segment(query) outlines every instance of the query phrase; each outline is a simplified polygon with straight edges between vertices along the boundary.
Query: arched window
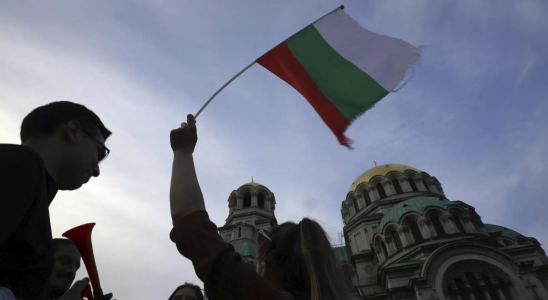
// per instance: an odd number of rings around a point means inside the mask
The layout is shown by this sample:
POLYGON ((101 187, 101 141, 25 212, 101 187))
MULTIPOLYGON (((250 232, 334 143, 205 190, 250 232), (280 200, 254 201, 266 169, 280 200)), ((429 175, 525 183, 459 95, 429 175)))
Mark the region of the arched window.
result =
POLYGON ((414 179, 412 178, 408 178, 409 183, 412 189, 412 191, 418 191, 418 189, 414 179))
POLYGON ((465 275, 468 282, 469 282, 471 289, 470 293, 471 292, 476 300, 486 300, 481 290, 480 289, 478 282, 475 276, 472 272, 468 272, 465 275))
POLYGON ((247 191, 244 195, 243 202, 243 207, 250 207, 251 205, 251 194, 248 192, 247 191))
POLYGON ((444 299, 459 300, 516 300, 514 290, 506 272, 491 264, 480 260, 464 260, 452 265, 445 271, 441 281, 449 283, 443 290, 449 292, 444 299), (504 282, 500 277, 506 278, 504 282))
POLYGON ((492 300, 500 300, 500 298, 496 292, 491 281, 491 277, 486 274, 484 274, 483 273, 482 278, 487 288, 487 291, 492 300))
POLYGON ((388 252, 386 246, 384 242, 379 243, 381 244, 381 248, 384 256, 386 259, 388 256, 388 252))
POLYGON ((466 233, 466 232, 460 220, 460 217, 456 215, 453 215, 453 219, 456 226, 458 230, 462 233, 466 233))
POLYGON ((239 227, 238 230, 238 237, 241 237, 241 227, 239 227))
POLYGON ((363 189, 365 190, 362 192, 366 207, 367 206, 371 204, 371 202, 372 202, 368 192, 367 189, 363 189))
POLYGON ((398 251, 399 251, 403 250, 403 246, 401 240, 397 231, 392 231, 391 234, 391 236, 395 244, 398 251))
POLYGON ((427 181, 423 181, 424 185, 426 189, 426 190, 431 191, 430 187, 427 181))
POLYGON ((416 222, 410 222, 408 225, 409 228, 412 234, 415 241, 415 243, 423 241, 424 239, 416 222))
POLYGON ((467 294, 465 286, 463 282, 460 278, 456 278, 454 281, 456 288, 457 288, 458 294, 462 300, 470 300, 470 299, 467 294))
POLYGON ((237 203, 236 196, 235 198, 234 194, 230 197, 229 202, 229 206, 232 210, 233 209, 236 207, 237 203))
POLYGON ((261 208, 265 208, 265 195, 261 192, 260 194, 259 192, 258 199, 258 207, 261 208))
POLYGON ((498 280, 499 285, 500 283, 501 289, 501 290, 503 294, 507 300, 511 300, 515 299, 511 296, 511 291, 510 293, 511 287, 511 283, 509 282, 504 282, 504 280, 499 277, 498 280))
POLYGON ((228 242, 230 242, 231 238, 231 234, 227 234, 225 237, 225 241, 228 242))
POLYGON ((376 188, 380 197, 380 199, 386 198, 386 195, 383 185, 380 183, 376 185, 376 188))
POLYGON ((446 234, 440 221, 438 217, 436 216, 432 216, 431 219, 432 224, 436 232, 438 237, 442 237, 446 234))
POLYGON ((400 184, 398 180, 397 179, 393 179, 395 180, 392 180, 392 183, 396 192, 396 194, 402 194, 403 192, 400 184))

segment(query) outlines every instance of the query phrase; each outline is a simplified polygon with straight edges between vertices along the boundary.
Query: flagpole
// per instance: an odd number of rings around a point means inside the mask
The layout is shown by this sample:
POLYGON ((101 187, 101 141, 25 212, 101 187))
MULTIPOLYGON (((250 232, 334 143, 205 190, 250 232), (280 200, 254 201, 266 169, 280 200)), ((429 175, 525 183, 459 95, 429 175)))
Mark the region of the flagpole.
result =
POLYGON ((198 116, 213 99, 214 98, 228 85, 239 76, 248 69, 252 66, 258 61, 256 60, 255 60, 247 66, 234 76, 219 89, 212 95, 209 99, 201 108, 196 114, 194 117, 197 118, 198 116))
POLYGON ((214 93, 200 109, 195 115, 194 117, 197 118, 200 114, 215 97, 228 85, 238 77, 244 72, 252 66, 261 58, 267 53, 271 50, 275 48, 300 32, 305 28, 317 22, 325 17, 330 14, 340 9, 344 9, 344 5, 340 5, 340 6, 330 12, 319 18, 292 35, 288 38, 284 40, 280 43, 274 47, 269 50, 251 63, 235 75, 219 89, 214 93))

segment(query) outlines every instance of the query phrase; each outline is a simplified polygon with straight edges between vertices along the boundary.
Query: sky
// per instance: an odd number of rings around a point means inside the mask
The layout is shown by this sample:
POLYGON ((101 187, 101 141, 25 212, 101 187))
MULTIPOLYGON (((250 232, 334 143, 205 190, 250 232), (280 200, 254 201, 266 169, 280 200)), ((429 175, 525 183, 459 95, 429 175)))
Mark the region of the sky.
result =
MULTIPOLYGON (((461 200, 475 207, 484 222, 502 225, 548 244, 548 209, 546 180, 548 153, 548 108, 546 79, 548 75, 548 4, 544 1, 526 0, 497 3, 490 1, 345 1, 345 11, 370 31, 400 38, 422 49, 413 78, 400 91, 392 93, 352 124, 346 135, 356 141, 352 152, 340 145, 306 100, 286 83, 256 64, 225 89, 197 119, 199 140, 195 153, 197 173, 212 221, 222 227, 228 214, 228 195, 253 177, 276 194, 278 223, 309 217, 319 221, 335 243, 343 226, 339 207, 354 179, 377 164, 396 163, 410 165, 439 178, 448 199, 461 200)), ((97 222, 93 235, 94 250, 103 289, 119 299, 166 299, 176 287, 186 281, 201 284, 188 260, 180 255, 169 238, 171 223, 168 196, 172 157, 168 135, 238 71, 289 36, 341 4, 332 0, 274 1, 28 1, 6 0, 0 2, 0 143, 19 143, 19 123, 33 108, 53 101, 68 100, 84 104, 98 114, 114 135, 106 142, 112 153, 100 166, 102 175, 75 192, 60 192, 50 207, 53 236, 58 237, 68 229, 89 222, 97 222)), ((83 267, 76 278, 87 276, 83 267)))

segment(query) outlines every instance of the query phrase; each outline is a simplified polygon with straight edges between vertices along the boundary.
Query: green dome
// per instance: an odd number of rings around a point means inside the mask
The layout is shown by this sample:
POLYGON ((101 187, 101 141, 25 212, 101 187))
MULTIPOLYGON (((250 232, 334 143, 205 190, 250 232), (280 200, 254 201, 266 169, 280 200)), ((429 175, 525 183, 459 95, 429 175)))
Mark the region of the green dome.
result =
POLYGON ((408 212, 416 212, 422 214, 429 207, 436 206, 445 209, 452 205, 459 206, 456 203, 447 199, 438 197, 414 197, 401 202, 389 209, 384 215, 379 224, 377 229, 377 233, 381 234, 385 226, 385 225, 391 222, 399 222, 401 217, 408 212))
POLYGON ((514 241, 515 241, 518 236, 523 236, 523 235, 517 232, 502 226, 491 224, 484 224, 485 227, 488 233, 492 233, 501 232, 501 237, 510 239, 514 241))

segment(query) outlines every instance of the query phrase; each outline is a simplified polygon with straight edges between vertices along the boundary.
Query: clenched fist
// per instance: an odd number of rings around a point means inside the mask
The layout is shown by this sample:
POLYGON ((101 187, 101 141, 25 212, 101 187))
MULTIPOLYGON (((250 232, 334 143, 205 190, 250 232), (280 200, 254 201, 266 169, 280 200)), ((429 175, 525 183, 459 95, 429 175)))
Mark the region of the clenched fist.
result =
POLYGON ((197 134, 196 122, 193 115, 189 114, 187 117, 187 122, 181 124, 181 127, 176 129, 172 130, 170 136, 170 140, 171 146, 174 152, 183 152, 188 154, 192 154, 196 145, 198 139, 197 134))
POLYGON ((81 295, 83 290, 88 286, 89 281, 88 277, 78 281, 73 284, 73 286, 58 300, 81 300, 83 299, 81 295))
MULTIPOLYGON (((84 294, 83 291, 87 288, 85 287, 89 287, 89 281, 88 277, 78 281, 73 284, 73 286, 58 300, 83 300, 82 295, 84 294)), ((94 298, 94 300, 108 300, 112 299, 113 295, 114 294, 110 293, 108 294, 94 298)), ((88 291, 91 293, 91 290, 88 291)))

